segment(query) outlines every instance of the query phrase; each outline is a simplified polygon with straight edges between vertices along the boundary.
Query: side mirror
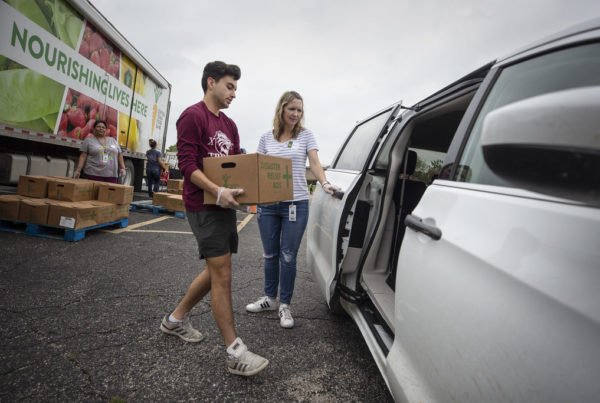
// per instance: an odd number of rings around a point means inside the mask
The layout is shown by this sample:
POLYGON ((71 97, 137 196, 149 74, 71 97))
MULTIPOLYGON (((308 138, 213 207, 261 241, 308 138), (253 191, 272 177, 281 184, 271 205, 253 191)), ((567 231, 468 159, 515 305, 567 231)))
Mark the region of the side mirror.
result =
POLYGON ((490 113, 485 118, 482 129, 482 145, 485 161, 493 172, 505 180, 519 187, 537 192, 600 206, 600 86, 566 90, 545 94, 509 104, 490 113))

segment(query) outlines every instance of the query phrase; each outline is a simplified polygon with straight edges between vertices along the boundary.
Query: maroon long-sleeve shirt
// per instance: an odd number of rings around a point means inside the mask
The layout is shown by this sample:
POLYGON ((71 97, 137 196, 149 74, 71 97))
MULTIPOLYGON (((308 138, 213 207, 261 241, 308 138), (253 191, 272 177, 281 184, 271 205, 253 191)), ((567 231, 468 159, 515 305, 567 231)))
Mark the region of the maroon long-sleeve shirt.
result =
POLYGON ((177 121, 177 152, 179 168, 184 177, 183 200, 187 211, 222 210, 217 205, 204 205, 204 191, 191 182, 190 178, 195 169, 203 170, 203 157, 223 156, 237 154, 241 154, 239 135, 235 123, 222 112, 216 117, 207 107, 203 101, 186 108, 177 121))

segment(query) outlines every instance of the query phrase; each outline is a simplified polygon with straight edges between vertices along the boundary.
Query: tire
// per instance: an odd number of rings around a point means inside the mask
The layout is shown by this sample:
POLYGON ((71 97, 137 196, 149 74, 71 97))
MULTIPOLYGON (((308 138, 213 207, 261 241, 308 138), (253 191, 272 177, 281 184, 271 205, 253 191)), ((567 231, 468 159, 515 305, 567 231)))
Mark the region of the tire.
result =
POLYGON ((132 161, 128 159, 124 160, 126 170, 126 174, 124 177, 120 177, 119 179, 119 183, 125 185, 130 186, 134 186, 135 170, 134 165, 132 161))
POLYGON ((335 293, 330 300, 328 307, 330 311, 331 312, 336 315, 343 316, 347 316, 346 312, 341 305, 340 300, 340 295, 337 293, 335 293))

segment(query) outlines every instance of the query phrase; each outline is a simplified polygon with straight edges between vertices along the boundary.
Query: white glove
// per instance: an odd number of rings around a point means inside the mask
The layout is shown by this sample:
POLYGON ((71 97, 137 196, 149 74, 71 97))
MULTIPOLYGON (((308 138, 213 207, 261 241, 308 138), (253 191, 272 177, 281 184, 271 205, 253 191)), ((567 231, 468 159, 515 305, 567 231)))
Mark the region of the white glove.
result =
POLYGON ((231 189, 223 187, 219 187, 216 202, 217 205, 224 208, 235 208, 239 206, 239 204, 234 198, 244 193, 244 189, 231 189))
POLYGON ((252 213, 251 206, 247 205, 244 205, 240 204, 239 206, 235 207, 236 210, 241 212, 244 213, 250 214, 252 213))
POLYGON ((73 178, 80 178, 80 171, 76 170, 75 170, 73 174, 73 178))
POLYGON ((330 184, 332 183, 326 182, 322 185, 323 190, 327 193, 333 196, 336 191, 340 191, 342 189, 337 186, 330 184))
POLYGON ((125 177, 126 173, 126 169, 122 168, 119 171, 119 176, 121 177, 125 177))

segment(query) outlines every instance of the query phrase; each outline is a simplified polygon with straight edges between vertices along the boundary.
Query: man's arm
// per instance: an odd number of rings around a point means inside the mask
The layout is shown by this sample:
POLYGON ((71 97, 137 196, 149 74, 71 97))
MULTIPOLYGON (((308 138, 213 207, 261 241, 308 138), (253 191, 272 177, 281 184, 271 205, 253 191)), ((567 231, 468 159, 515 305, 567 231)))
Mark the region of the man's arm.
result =
POLYGON ((196 169, 190 176, 190 181, 195 185, 207 192, 211 194, 216 198, 218 194, 218 190, 219 186, 214 183, 204 174, 202 170, 196 169))

